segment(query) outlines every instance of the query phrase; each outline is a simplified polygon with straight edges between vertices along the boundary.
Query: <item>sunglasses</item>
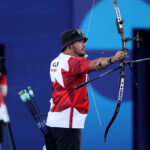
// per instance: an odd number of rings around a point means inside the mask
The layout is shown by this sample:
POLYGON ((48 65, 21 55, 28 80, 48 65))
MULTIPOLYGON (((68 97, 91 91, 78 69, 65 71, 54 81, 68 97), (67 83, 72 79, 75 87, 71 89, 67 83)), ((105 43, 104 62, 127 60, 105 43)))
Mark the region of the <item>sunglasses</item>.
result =
POLYGON ((84 35, 83 31, 78 29, 74 32, 78 33, 78 35, 84 35))
POLYGON ((76 29, 78 30, 73 31, 72 34, 67 38, 72 38, 80 35, 81 36, 85 35, 84 34, 82 30, 76 29))

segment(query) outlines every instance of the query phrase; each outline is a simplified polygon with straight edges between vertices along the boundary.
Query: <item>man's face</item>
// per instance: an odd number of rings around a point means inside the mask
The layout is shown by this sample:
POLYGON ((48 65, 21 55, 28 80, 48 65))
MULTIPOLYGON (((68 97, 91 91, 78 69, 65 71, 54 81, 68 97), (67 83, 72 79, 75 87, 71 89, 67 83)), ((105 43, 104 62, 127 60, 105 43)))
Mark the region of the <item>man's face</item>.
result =
POLYGON ((85 53, 85 45, 84 40, 81 40, 76 42, 72 44, 71 43, 71 47, 74 54, 78 57, 84 57, 85 53))

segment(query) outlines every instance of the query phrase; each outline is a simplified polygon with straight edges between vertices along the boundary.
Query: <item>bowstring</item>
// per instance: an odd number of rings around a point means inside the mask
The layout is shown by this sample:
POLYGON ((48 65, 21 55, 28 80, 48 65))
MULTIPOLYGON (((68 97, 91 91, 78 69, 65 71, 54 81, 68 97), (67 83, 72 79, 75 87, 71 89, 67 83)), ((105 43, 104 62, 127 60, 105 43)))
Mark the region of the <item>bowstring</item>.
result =
MULTIPOLYGON (((93 84, 89 83, 90 88, 93 100, 96 111, 97 117, 98 117, 99 125, 100 125, 103 136, 104 136, 104 131, 102 125, 101 116, 100 118, 100 113, 99 113, 96 101, 93 90, 92 85, 93 84)), ((95 4, 95 0, 93 0, 92 6, 89 19, 87 30, 86 35, 88 37, 89 32, 91 25, 91 24, 93 13, 94 8, 95 4)), ((87 75, 88 81, 90 79, 89 75, 87 75)))
MULTIPOLYGON (((89 84, 92 95, 92 99, 93 97, 94 105, 96 110, 97 118, 98 116, 99 125, 100 125, 103 136, 104 136, 104 129, 103 128, 101 119, 100 114, 98 110, 97 104, 96 101, 93 90, 92 85, 90 82, 89 84)), ((88 75, 88 79, 91 79, 89 77, 88 75)))
POLYGON ((86 35, 88 37, 89 32, 91 24, 92 17, 93 15, 93 11, 95 4, 95 0, 93 0, 92 6, 89 19, 87 30, 86 35))

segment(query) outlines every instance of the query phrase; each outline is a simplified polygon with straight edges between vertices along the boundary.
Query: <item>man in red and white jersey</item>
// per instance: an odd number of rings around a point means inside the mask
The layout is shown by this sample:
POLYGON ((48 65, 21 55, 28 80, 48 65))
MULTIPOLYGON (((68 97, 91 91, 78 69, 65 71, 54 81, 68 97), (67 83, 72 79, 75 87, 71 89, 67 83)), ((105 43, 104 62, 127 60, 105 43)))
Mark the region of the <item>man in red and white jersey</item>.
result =
POLYGON ((126 54, 119 51, 112 57, 98 58, 94 60, 89 60, 85 59, 85 43, 89 38, 85 37, 82 31, 77 29, 70 29, 65 31, 61 35, 62 48, 61 50, 62 52, 51 62, 50 69, 50 76, 52 84, 53 89, 52 98, 50 101, 51 105, 50 111, 48 113, 47 121, 46 123, 50 137, 53 150, 80 150, 81 142, 81 129, 84 128, 85 120, 87 116, 89 108, 89 102, 87 90, 87 87, 85 86, 76 90, 77 89, 73 88, 81 83, 86 81, 87 74, 93 71, 97 71, 112 64, 114 62, 123 60, 126 54))

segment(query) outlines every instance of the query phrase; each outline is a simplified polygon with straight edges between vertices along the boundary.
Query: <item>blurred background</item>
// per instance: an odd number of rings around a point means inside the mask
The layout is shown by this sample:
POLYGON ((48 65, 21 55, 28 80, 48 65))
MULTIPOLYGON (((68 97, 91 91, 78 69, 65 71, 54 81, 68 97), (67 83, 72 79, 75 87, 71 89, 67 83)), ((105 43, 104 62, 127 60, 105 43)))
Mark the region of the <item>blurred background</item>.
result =
MULTIPOLYGON (((0 3, 0 50, 6 59, 7 76, 8 86, 8 94, 5 99, 7 106, 11 122, 11 126, 14 139, 17 150, 41 150, 44 144, 44 139, 42 134, 25 106, 18 96, 18 92, 30 86, 32 87, 38 103, 45 119, 49 110, 49 101, 51 97, 52 89, 49 74, 49 69, 50 61, 56 57, 60 52, 61 45, 59 35, 65 30, 71 28, 79 28, 83 30, 85 34, 89 39, 86 45, 87 53, 89 55, 88 59, 93 59, 99 57, 113 56, 117 50, 122 48, 121 39, 117 31, 115 22, 116 16, 112 0, 62 0, 64 1, 57 0, 53 1, 49 0, 1 0, 0 3)), ((90 87, 88 87, 90 102, 90 109, 85 128, 82 132, 82 150, 100 149, 105 150, 115 149, 116 150, 150 150, 150 130, 149 128, 150 124, 149 109, 150 103, 149 86, 150 66, 148 62, 145 62, 134 65, 134 75, 140 89, 135 88, 135 83, 132 77, 132 72, 127 65, 125 72, 126 73, 124 95, 121 107, 118 115, 108 134, 106 143, 104 143, 103 136, 104 130, 109 122, 114 112, 118 96, 118 86, 119 70, 104 77, 92 83, 92 87, 94 95, 100 115, 102 123, 102 127, 100 127, 96 112, 90 87)), ((120 9, 121 15, 124 20, 124 30, 126 37, 130 37, 135 36, 138 30, 142 39, 140 43, 140 48, 138 48, 135 42, 129 42, 127 46, 129 50, 128 53, 129 57, 128 60, 150 57, 150 0, 118 0, 118 4, 120 9)), ((2 150, 9 150, 8 136, 5 129, 4 134, 5 139, 2 145, 2 150)), ((90 74, 90 78, 94 77, 107 70, 111 69, 120 64, 115 64, 103 71, 90 74)))

